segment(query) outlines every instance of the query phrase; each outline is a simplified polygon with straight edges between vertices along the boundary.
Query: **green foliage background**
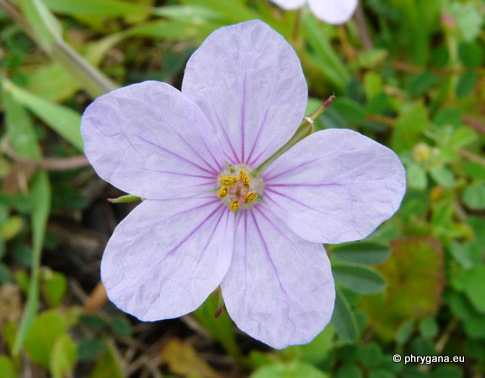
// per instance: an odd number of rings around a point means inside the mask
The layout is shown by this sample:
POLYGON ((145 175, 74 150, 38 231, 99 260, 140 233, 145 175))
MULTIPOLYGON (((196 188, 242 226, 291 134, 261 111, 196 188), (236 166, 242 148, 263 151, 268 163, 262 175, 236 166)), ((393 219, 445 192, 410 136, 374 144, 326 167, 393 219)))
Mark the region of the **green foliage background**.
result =
POLYGON ((485 58, 485 3, 480 0, 363 0, 354 18, 342 27, 319 22, 306 8, 286 13, 266 0, 80 0, 0 0, 0 179, 0 377, 18 377, 36 371, 56 377, 186 376, 319 377, 481 377, 485 372, 485 58), (333 93, 337 98, 318 122, 318 128, 353 128, 394 149, 407 169, 408 190, 399 212, 364 241, 329 247, 338 295, 332 322, 311 344, 274 351, 239 333, 225 312, 217 320, 213 317, 218 305, 216 292, 194 313, 176 321, 144 325, 120 312, 104 300, 101 288, 68 268, 86 266, 83 255, 93 246, 95 278, 103 246, 98 234, 108 235, 119 216, 115 206, 101 201, 110 193, 86 163, 79 129, 81 113, 93 98, 125 84, 146 80, 160 80, 179 86, 186 60, 208 34, 219 27, 259 18, 283 35, 294 47, 301 60, 310 88, 308 115, 333 93), (464 362, 420 364, 393 363, 393 356, 464 356, 464 362), (66 242, 91 228, 91 233, 69 253, 66 242), (88 214, 99 208, 104 210, 101 223, 88 214), (70 264, 52 264, 70 253, 74 256, 70 264))

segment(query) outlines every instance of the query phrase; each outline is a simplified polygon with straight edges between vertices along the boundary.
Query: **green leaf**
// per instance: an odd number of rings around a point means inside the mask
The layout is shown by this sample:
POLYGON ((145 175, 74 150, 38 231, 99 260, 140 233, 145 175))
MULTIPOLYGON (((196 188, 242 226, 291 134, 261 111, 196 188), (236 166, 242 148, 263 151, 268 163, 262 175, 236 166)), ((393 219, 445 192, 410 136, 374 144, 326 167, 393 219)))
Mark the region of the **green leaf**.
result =
POLYGON ((384 290, 386 286, 386 283, 379 273, 366 266, 358 264, 349 264, 339 263, 337 264, 333 264, 332 269, 335 281, 342 286, 354 292, 365 294, 375 294, 384 290))
POLYGON ((368 101, 366 105, 367 113, 373 113, 380 114, 385 112, 389 107, 389 98, 388 94, 383 91, 381 91, 374 96, 368 101))
POLYGON ((409 339, 410 338, 414 328, 414 322, 412 321, 406 321, 399 327, 396 333, 396 342, 400 345, 402 345, 406 343, 409 339))
POLYGON ((7 282, 11 282, 12 278, 11 277, 10 271, 8 267, 8 266, 3 263, 0 262, 0 284, 7 282))
POLYGON ((14 378, 18 377, 15 370, 13 362, 6 356, 4 355, 0 355, 0 369, 1 377, 4 378, 14 378))
POLYGON ((380 365, 383 358, 382 350, 378 344, 374 342, 373 342, 361 347, 359 350, 359 359, 362 364, 367 367, 371 368, 376 367, 380 365))
POLYGON ((50 358, 50 371, 54 378, 58 378, 73 377, 73 370, 77 360, 77 349, 76 345, 69 335, 65 334, 57 338, 52 350, 50 358))
POLYGON ((81 324, 94 329, 98 331, 100 331, 107 328, 108 324, 105 320, 94 314, 82 314, 79 319, 81 324))
POLYGON ((453 241, 449 247, 451 253, 453 257, 458 263, 462 268, 466 270, 478 265, 482 264, 482 253, 481 248, 474 245, 470 243, 463 244, 453 241))
POLYGON ((250 378, 298 378, 302 377, 309 378, 324 378, 328 376, 310 364, 305 362, 299 361, 292 361, 288 363, 280 362, 276 362, 262 367, 258 369, 252 374, 251 373, 250 378))
POLYGON ((56 341, 60 336, 65 334, 67 330, 67 325, 64 317, 58 310, 49 310, 37 316, 33 322, 32 326, 25 339, 24 347, 30 358, 35 362, 46 368, 49 368, 51 359, 51 353, 54 347, 56 341))
POLYGON ((120 359, 114 346, 108 343, 106 353, 100 357, 96 363, 94 369, 91 371, 90 378, 104 378, 108 377, 113 378, 121 378, 125 377, 121 364, 120 359))
POLYGON ((451 378, 461 378, 463 377, 463 373, 461 369, 457 366, 449 365, 451 366, 439 366, 432 371, 431 374, 430 378, 444 378, 442 377, 451 378))
POLYGON ((358 337, 358 327, 356 319, 350 305, 345 297, 340 290, 341 289, 336 288, 336 296, 334 310, 331 320, 337 334, 344 342, 352 344, 356 342, 358 337))
POLYGON ((485 209, 485 182, 476 182, 466 188, 463 194, 463 200, 468 208, 475 210, 480 210, 485 209))
POLYGON ((466 98, 474 89, 477 83, 479 78, 477 74, 471 70, 466 72, 463 76, 461 76, 457 84, 456 89, 456 96, 459 98, 466 98))
POLYGON ((201 5, 197 5, 169 5, 156 8, 153 10, 153 14, 173 20, 187 22, 197 24, 201 24, 208 21, 223 21, 223 15, 219 12, 201 5))
POLYGON ((464 65, 468 67, 481 66, 484 64, 484 53, 483 49, 476 43, 469 43, 463 42, 458 45, 458 55, 461 61, 464 65))
MULTIPOLYGON (((22 344, 31 326, 38 308, 38 299, 39 291, 38 284, 42 247, 49 214, 51 199, 51 191, 47 173, 40 171, 35 174, 31 182, 30 196, 33 204, 32 213, 32 231, 33 247, 32 270, 26 306, 16 338, 13 353, 18 354, 22 344)), ((22 108, 14 101, 10 101, 8 94, 4 92, 3 98, 6 99, 5 104, 7 131, 10 136, 18 154, 21 156, 32 158, 40 158, 40 148, 37 141, 33 127, 28 116, 22 108)), ((3 89, 6 90, 7 81, 3 80, 3 89)), ((8 89, 12 86, 8 84, 8 89)))
POLYGON ((331 106, 341 117, 344 121, 347 127, 354 125, 362 125, 366 120, 367 111, 362 105, 357 102, 345 97, 335 99, 331 106))
POLYGON ((130 36, 139 36, 159 39, 180 40, 188 40, 204 38, 217 28, 218 24, 196 24, 179 21, 174 21, 158 20, 156 21, 150 22, 135 26, 125 32, 130 36))
POLYGON ((0 237, 5 241, 11 240, 12 239, 16 236, 23 230, 24 226, 24 222, 21 216, 12 216, 1 226, 0 227, 0 237))
POLYGON ((88 0, 76 1, 54 0, 43 0, 50 9, 56 12, 68 15, 108 16, 113 17, 128 15, 132 16, 133 15, 139 16, 148 15, 150 12, 150 7, 139 4, 133 4, 125 1, 107 0, 88 0))
POLYGON ((432 338, 436 336, 439 332, 439 326, 435 318, 434 317, 430 317, 422 320, 419 325, 421 335, 426 338, 432 338))
POLYGON ((371 265, 376 265, 384 262, 390 255, 390 248, 386 245, 369 242, 352 242, 354 243, 341 244, 332 248, 332 256, 341 261, 371 265))
POLYGON ((445 108, 438 111, 433 118, 433 123, 440 126, 453 125, 451 126, 459 127, 462 123, 462 114, 460 110, 456 108, 445 108))
POLYGON ((452 286, 458 291, 465 293, 468 298, 479 312, 485 313, 485 297, 483 294, 483 290, 485 286, 485 265, 477 266, 469 270, 462 270, 455 273, 452 278, 452 286))
POLYGON ((314 61, 324 76, 333 83, 343 90, 350 77, 347 69, 333 49, 325 34, 322 33, 314 17, 309 15, 310 16, 304 18, 302 25, 302 33, 313 50, 316 58, 314 61))
POLYGON ((258 13, 254 11, 251 7, 247 6, 244 2, 238 1, 203 0, 205 1, 201 2, 200 0, 182 0, 182 4, 187 4, 200 6, 202 4, 209 9, 218 13, 225 17, 226 24, 238 23, 244 21, 255 19, 258 19, 258 13))
POLYGON ((13 147, 16 153, 21 156, 33 159, 37 159, 41 157, 41 152, 40 147, 37 142, 37 138, 28 112, 17 102, 5 90, 5 81, 3 81, 3 104, 5 111, 5 120, 7 128, 7 133, 11 141, 13 147))
POLYGON ((369 71, 365 73, 364 78, 364 87, 366 95, 367 100, 371 99, 375 96, 382 91, 383 85, 383 80, 382 76, 378 73, 373 71, 369 71))
POLYGON ((62 301, 66 293, 67 289, 67 279, 63 274, 58 272, 54 272, 49 274, 44 280, 42 284, 42 288, 43 292, 47 298, 50 306, 58 306, 62 301))
POLYGON ((89 360, 93 358, 100 353, 107 351, 104 343, 101 339, 91 338, 89 339, 83 339, 80 343, 78 349, 78 356, 79 360, 89 360))
POLYGON ((408 163, 406 171, 407 181, 408 187, 420 190, 426 189, 428 180, 426 174, 425 170, 419 165, 414 163, 408 163))
POLYGON ((477 179, 480 180, 485 180, 485 166, 477 162, 466 162, 463 167, 464 168, 464 172, 471 178, 477 179))
POLYGON ((454 177, 453 173, 449 168, 445 167, 434 167, 430 169, 430 174, 433 179, 438 183, 447 188, 451 188, 454 184, 454 177))
POLYGON ((336 378, 362 378, 363 376, 361 369, 356 365, 354 364, 348 364, 348 363, 343 365, 337 370, 336 375, 335 373, 336 378))
POLYGON ((426 70, 411 77, 409 81, 409 90, 411 94, 417 97, 421 96, 431 87, 438 83, 438 77, 430 71, 426 70))
POLYGON ((411 149, 418 141, 420 136, 423 131, 428 129, 429 125, 429 121, 426 108, 422 103, 418 102, 419 103, 408 104, 403 106, 397 119, 393 135, 391 141, 391 145, 392 149, 399 153, 400 152, 411 149))
POLYGON ((28 333, 38 309, 39 293, 39 288, 38 284, 40 269, 40 265, 43 242, 47 225, 51 202, 51 190, 49 180, 46 172, 40 171, 35 174, 32 180, 31 189, 31 195, 34 202, 34 207, 32 215, 33 252, 31 280, 30 279, 27 303, 25 307, 20 327, 17 334, 14 349, 14 354, 18 353, 23 342, 28 333))
POLYGON ((16 101, 29 109, 60 135, 68 141, 81 152, 83 152, 83 143, 80 131, 80 127, 81 117, 78 113, 71 109, 57 104, 27 91, 17 86, 10 82, 6 86, 7 92, 11 94, 16 101))
POLYGON ((224 309, 217 319, 214 316, 218 308, 218 298, 215 294, 209 296, 206 300, 197 310, 192 313, 196 320, 200 322, 205 329, 219 342, 232 357, 238 358, 241 354, 240 350, 233 331, 233 324, 225 310, 224 309))
POLYGON ((302 360, 316 365, 329 356, 327 352, 331 351, 333 345, 332 341, 335 334, 334 328, 330 325, 326 325, 328 326, 314 338, 309 344, 289 346, 281 351, 284 356, 288 357, 287 360, 302 360))
POLYGON ((118 315, 113 318, 111 327, 112 327, 114 333, 120 336, 124 337, 128 337, 131 335, 132 329, 131 325, 129 322, 125 317, 121 315, 118 315))
POLYGON ((453 314, 457 316, 462 322, 466 333, 469 337, 476 338, 485 338, 485 327, 483 327, 483 314, 478 312, 473 306, 470 302, 465 295, 454 291, 450 293, 448 300, 449 305, 453 314))
POLYGON ((51 49, 53 44, 61 37, 62 32, 62 28, 59 22, 52 15, 44 3, 40 0, 21 0, 20 3, 22 10, 34 31, 34 35, 39 41, 42 47, 47 50, 51 49))

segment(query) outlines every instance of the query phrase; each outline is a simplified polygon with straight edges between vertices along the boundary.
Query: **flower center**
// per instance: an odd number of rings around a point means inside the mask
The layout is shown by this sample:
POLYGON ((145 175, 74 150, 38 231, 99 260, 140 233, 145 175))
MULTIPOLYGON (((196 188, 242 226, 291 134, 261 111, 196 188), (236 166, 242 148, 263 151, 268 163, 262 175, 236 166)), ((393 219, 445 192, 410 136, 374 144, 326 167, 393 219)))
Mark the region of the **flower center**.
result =
POLYGON ((219 178, 219 182, 222 186, 217 190, 217 195, 222 201, 228 205, 229 209, 235 212, 242 206, 246 208, 258 198, 258 195, 255 189, 261 188, 260 180, 256 179, 248 174, 247 170, 240 167, 231 167, 231 169, 222 173, 219 178), (253 180, 253 189, 251 185, 253 180))

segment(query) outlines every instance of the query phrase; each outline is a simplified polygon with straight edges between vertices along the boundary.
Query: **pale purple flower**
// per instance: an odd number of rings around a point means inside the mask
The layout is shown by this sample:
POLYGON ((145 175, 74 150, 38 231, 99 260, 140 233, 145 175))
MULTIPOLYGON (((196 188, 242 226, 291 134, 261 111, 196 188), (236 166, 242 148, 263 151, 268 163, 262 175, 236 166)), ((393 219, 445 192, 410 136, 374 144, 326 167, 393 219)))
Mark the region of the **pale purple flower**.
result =
POLYGON ((330 24, 341 24, 347 22, 352 16, 356 9, 358 4, 358 0, 270 0, 274 3, 286 10, 293 10, 303 6, 307 1, 310 8, 316 17, 330 24))
POLYGON ((124 191, 146 199, 118 225, 106 248, 101 265, 101 275, 110 299, 121 309, 145 321, 175 318, 195 310, 220 285, 227 310, 239 328, 255 338, 276 348, 310 342, 326 325, 332 316, 335 294, 330 264, 322 243, 337 243, 364 238, 398 209, 405 190, 405 174, 398 157, 389 149, 354 131, 336 129, 317 132, 304 139, 278 158, 257 178, 250 174, 292 137, 304 117, 307 98, 307 86, 297 55, 282 37, 261 21, 250 21, 215 30, 188 61, 181 92, 167 84, 153 81, 127 86, 100 97, 89 106, 83 116, 82 129, 86 154, 99 176, 124 191), (228 180, 226 198, 219 199, 223 176, 228 180), (228 172, 226 164, 234 167, 235 172, 228 172), (236 211, 230 210, 236 201, 239 207, 236 211), (248 197, 252 191, 258 195, 256 199, 248 197))

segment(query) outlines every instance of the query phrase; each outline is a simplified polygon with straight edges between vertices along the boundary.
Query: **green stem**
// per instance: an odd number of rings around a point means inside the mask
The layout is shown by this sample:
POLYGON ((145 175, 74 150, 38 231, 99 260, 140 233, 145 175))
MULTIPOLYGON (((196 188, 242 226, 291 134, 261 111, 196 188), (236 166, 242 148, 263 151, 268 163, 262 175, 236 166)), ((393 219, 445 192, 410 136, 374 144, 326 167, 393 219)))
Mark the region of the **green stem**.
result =
POLYGON ((336 96, 332 95, 316 110, 310 115, 304 118, 302 122, 295 133, 290 140, 273 155, 265 161, 251 173, 255 176, 260 176, 268 166, 280 156, 301 140, 310 135, 316 130, 314 124, 320 117, 324 112, 330 105, 336 96))

